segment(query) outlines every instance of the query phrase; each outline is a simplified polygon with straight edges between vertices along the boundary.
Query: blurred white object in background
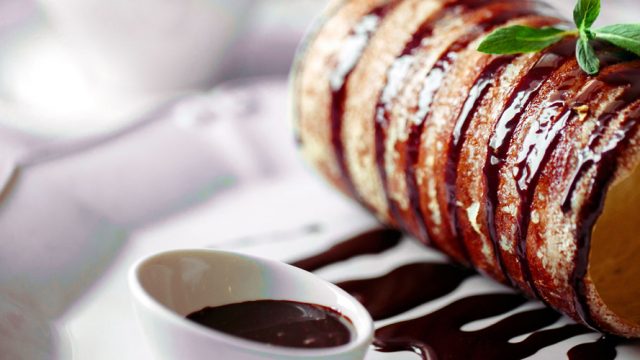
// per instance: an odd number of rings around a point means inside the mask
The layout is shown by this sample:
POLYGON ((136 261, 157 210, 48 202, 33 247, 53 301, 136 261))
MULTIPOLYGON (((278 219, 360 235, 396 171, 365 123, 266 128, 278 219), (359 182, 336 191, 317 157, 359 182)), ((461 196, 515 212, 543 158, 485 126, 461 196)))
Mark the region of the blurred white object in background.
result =
POLYGON ((0 9, 8 9, 0 18, 7 22, 14 17, 13 26, 7 26, 5 34, 0 34, 0 122, 24 131, 58 137, 84 136, 120 128, 157 104, 185 90, 209 88, 216 78, 225 54, 249 17, 247 15, 254 0, 144 0, 135 2, 120 0, 109 1, 87 0, 39 0, 40 11, 33 5, 20 8, 17 4, 29 4, 30 0, 0 0, 0 9))
POLYGON ((199 87, 210 84, 210 80, 216 75, 222 55, 248 18, 247 13, 254 0, 109 0, 39 0, 52 25, 72 47, 74 51, 99 83, 119 89, 128 89, 134 91, 157 91, 199 87))
POLYGON ((133 2, 122 0, 105 1, 93 0, 0 0, 0 124, 50 139, 74 138, 112 131, 127 125, 158 104, 185 92, 208 89, 219 81, 241 77, 278 74, 282 75, 288 72, 295 48, 308 24, 324 5, 325 0, 142 0, 133 2))
POLYGON ((89 72, 69 48, 64 45, 59 36, 52 32, 34 32, 23 35, 21 42, 17 43, 11 50, 11 57, 4 60, 0 70, 0 83, 4 94, 0 100, 0 109, 2 109, 1 123, 29 133, 58 137, 85 136, 117 129, 129 121, 149 109, 152 105, 165 99, 169 94, 145 94, 122 90, 118 91, 110 90, 104 86, 89 72))

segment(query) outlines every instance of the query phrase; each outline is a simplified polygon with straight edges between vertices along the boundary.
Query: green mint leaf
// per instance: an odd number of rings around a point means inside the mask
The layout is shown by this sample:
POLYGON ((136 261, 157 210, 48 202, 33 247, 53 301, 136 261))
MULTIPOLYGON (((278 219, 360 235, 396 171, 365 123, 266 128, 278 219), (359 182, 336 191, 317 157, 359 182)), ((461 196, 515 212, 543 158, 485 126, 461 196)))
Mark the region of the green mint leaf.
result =
POLYGON ((578 0, 573 12, 574 21, 578 29, 582 31, 591 27, 599 15, 601 5, 599 0, 578 0))
POLYGON ((514 54, 536 52, 541 50, 559 41, 569 33, 567 31, 551 27, 539 28, 535 28, 519 25, 514 25, 497 29, 487 36, 479 45, 478 51, 491 54, 514 54))
POLYGON ((611 43, 619 47, 627 50, 639 56, 640 56, 640 24, 618 24, 616 25, 606 26, 593 31, 596 37, 611 43))
POLYGON ((590 44, 586 36, 581 36, 578 40, 576 46, 576 51, 578 63, 581 68, 585 72, 590 75, 594 75, 598 73, 600 65, 600 62, 593 48, 590 44))

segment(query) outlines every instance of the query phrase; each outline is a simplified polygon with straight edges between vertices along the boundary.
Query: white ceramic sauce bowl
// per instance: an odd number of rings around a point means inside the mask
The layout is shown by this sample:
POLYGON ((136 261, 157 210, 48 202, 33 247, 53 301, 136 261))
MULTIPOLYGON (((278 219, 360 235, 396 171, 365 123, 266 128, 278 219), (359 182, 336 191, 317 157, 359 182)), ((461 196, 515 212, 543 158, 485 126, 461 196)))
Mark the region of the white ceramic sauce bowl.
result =
POLYGON ((199 249, 171 251, 161 253, 142 259, 134 265, 129 274, 129 283, 137 315, 152 351, 157 359, 208 359, 227 359, 242 360, 265 359, 308 359, 347 360, 363 359, 373 336, 373 321, 364 307, 340 288, 308 272, 281 262, 225 251, 199 249), (207 307, 262 299, 288 300, 322 305, 336 310, 351 320, 355 333, 349 343, 341 346, 321 349, 304 349, 273 346, 247 340, 205 327, 184 318, 189 314, 207 307))

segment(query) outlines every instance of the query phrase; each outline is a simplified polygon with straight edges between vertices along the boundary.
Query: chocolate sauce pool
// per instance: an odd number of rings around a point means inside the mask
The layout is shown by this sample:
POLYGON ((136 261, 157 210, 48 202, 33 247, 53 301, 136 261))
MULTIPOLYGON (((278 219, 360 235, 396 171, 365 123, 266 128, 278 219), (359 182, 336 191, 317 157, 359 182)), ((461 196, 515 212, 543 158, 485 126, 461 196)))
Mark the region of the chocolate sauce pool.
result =
MULTIPOLYGON (((490 293, 461 298, 433 312, 405 321, 392 323, 376 330, 374 344, 376 350, 382 352, 413 351, 425 359, 479 359, 524 359, 544 348, 581 334, 593 334, 592 330, 575 323, 559 326, 552 326, 563 316, 548 307, 516 312, 499 320, 493 324, 478 330, 462 330, 465 326, 476 321, 498 316, 511 312, 528 301, 523 295, 508 293, 490 293), (527 334, 526 339, 516 342, 511 339, 527 334)), ((337 284, 360 301, 376 320, 386 319, 447 295, 456 290, 464 280, 477 275, 472 271, 452 264, 431 262, 419 262, 400 266, 386 274, 378 277, 345 281, 337 284)), ((382 229, 375 229, 346 240, 322 253, 294 264, 316 263, 320 257, 322 266, 327 266, 342 261, 345 257, 340 249, 348 248, 348 258, 372 253, 367 240, 377 244, 384 243, 384 238, 389 236, 389 244, 398 244, 398 232, 382 229)), ((595 359, 604 360, 615 359, 617 354, 616 347, 622 340, 608 335, 593 341, 574 346, 566 355, 569 360, 595 359)))
POLYGON ((347 324, 348 320, 336 311, 320 305, 281 300, 259 300, 212 307, 208 307, 190 314, 187 318, 207 327, 246 339, 271 345, 298 348, 324 348, 340 346, 348 343, 352 337, 352 331, 347 324))

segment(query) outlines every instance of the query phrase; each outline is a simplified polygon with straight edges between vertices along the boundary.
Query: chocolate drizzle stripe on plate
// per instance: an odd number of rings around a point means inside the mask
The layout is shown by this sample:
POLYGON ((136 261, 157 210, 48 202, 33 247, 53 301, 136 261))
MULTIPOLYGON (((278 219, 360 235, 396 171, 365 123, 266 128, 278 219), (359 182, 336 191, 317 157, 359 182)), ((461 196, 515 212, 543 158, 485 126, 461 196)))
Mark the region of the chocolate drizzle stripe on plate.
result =
POLYGON ((580 344, 571 348, 567 354, 570 360, 612 360, 617 357, 616 345, 622 342, 620 338, 604 335, 600 337, 600 338, 593 342, 580 344))
POLYGON ((589 331, 581 325, 574 324, 556 329, 539 330, 555 323, 562 316, 552 310, 545 308, 520 312, 516 313, 480 330, 464 331, 461 327, 476 321, 500 315, 515 309, 527 301, 517 294, 485 294, 471 296, 460 299, 436 311, 420 317, 386 326, 377 330, 374 342, 375 346, 381 351, 411 350, 421 355, 425 359, 444 357, 452 359, 522 359, 532 355, 542 348, 589 331), (513 343, 508 340, 531 332, 535 332, 520 342, 513 343))
POLYGON ((401 266, 382 276, 375 278, 347 281, 336 284, 349 293, 362 303, 369 312, 374 320, 385 319, 402 313, 420 305, 448 294, 454 290, 467 278, 475 274, 472 270, 455 265, 440 263, 419 262, 401 266), (389 294, 393 294, 393 301, 389 301, 389 294))
POLYGON ((380 228, 378 229, 373 229, 355 236, 339 243, 327 250, 307 258, 291 263, 295 266, 308 271, 314 271, 327 266, 350 259, 357 256, 381 253, 398 245, 402 238, 403 234, 399 231, 387 228, 380 228))
MULTIPOLYGON (((544 348, 578 335, 592 333, 588 328, 575 323, 559 326, 552 326, 563 316, 548 308, 520 311, 501 319, 493 324, 478 330, 461 330, 465 325, 513 311, 528 301, 522 295, 505 293, 492 293, 464 297, 428 314, 409 320, 390 324, 377 330, 374 341, 377 350, 385 352, 414 351, 426 359, 521 359, 532 355, 544 348), (510 340, 527 334, 526 339, 516 342, 510 340)), ((360 300, 376 319, 384 319, 412 309, 421 301, 428 302, 449 294, 459 286, 463 280, 473 275, 472 271, 454 265, 424 262, 404 265, 382 276, 368 279, 350 280, 337 284, 360 300)), ((619 338, 606 336, 593 342, 580 344, 570 349, 567 355, 571 360, 594 359, 613 360, 617 354, 616 347, 623 341, 619 338)), ((371 253, 366 241, 353 241, 353 239, 366 239, 369 233, 386 234, 391 237, 391 244, 397 238, 392 234, 377 229, 347 240, 349 252, 352 256, 371 253)), ((341 262, 345 256, 332 255, 332 250, 341 253, 339 244, 317 256, 327 259, 321 262, 325 266, 341 262)), ((296 263, 303 264, 308 260, 301 260, 296 263)), ((640 105, 637 110, 640 116, 640 105)))

